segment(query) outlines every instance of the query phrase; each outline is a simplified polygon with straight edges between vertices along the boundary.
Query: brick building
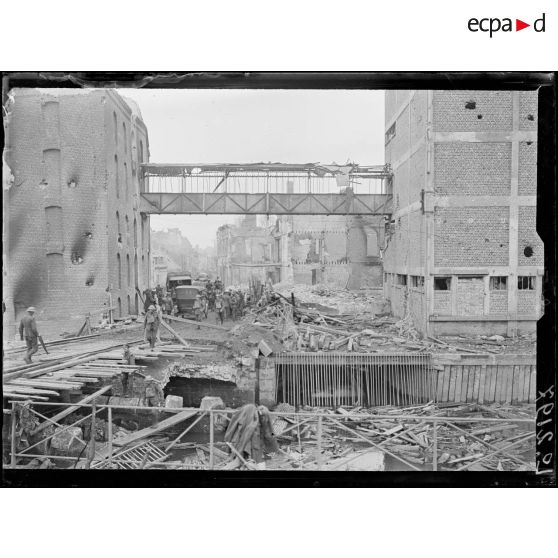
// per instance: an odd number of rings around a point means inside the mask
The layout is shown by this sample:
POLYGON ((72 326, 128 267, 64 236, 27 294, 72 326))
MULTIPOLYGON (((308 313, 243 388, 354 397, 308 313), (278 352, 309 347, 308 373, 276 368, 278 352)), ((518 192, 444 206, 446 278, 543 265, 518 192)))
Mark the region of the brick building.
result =
POLYGON ((387 91, 386 96, 386 160, 393 168, 393 213, 384 248, 385 293, 396 316, 410 315, 419 331, 430 335, 460 333, 514 334, 518 331, 533 331, 541 314, 541 296, 544 248, 536 230, 537 93, 501 91, 387 91))
POLYGON ((251 278, 256 278, 263 282, 270 280, 274 283, 279 281, 280 267, 275 249, 275 241, 270 228, 267 224, 267 217, 255 215, 245 215, 239 225, 222 225, 217 231, 216 239, 217 259, 217 274, 226 285, 249 285, 251 278))
POLYGON ((384 232, 383 219, 375 216, 290 216, 281 218, 289 223, 290 229, 288 248, 292 265, 293 282, 307 284, 325 283, 341 288, 357 289, 362 287, 371 288, 382 286, 382 264, 380 254, 380 248, 384 232))
POLYGON ((52 326, 52 336, 56 330, 76 331, 87 312, 97 313, 91 317, 96 322, 102 310, 112 303, 116 316, 136 313, 140 305, 136 290, 146 288, 149 278, 149 217, 139 213, 139 182, 138 165, 149 158, 147 130, 136 105, 110 90, 69 91, 63 90, 14 89, 10 93, 5 128, 7 133, 4 157, 9 171, 4 181, 4 300, 6 304, 5 331, 15 332, 14 326, 28 306, 35 305, 40 329, 46 334, 52 326))

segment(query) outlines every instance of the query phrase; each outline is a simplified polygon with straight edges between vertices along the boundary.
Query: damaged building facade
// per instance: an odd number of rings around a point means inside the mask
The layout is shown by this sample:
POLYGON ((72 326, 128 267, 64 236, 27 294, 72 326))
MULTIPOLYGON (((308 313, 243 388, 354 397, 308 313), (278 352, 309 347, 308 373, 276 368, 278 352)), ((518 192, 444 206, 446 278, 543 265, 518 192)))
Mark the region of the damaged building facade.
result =
POLYGON ((225 285, 248 285, 253 277, 264 283, 269 279, 273 284, 280 280, 279 270, 280 266, 276 260, 277 252, 274 239, 271 232, 271 227, 267 226, 267 217, 255 215, 246 215, 238 225, 227 224, 218 228, 216 241, 217 251, 217 265, 218 275, 225 285), (266 223, 258 223, 258 217, 265 219, 266 223))
POLYGON ((309 284, 326 283, 335 287, 352 289, 367 288, 382 288, 382 264, 380 250, 385 226, 383 218, 375 216, 356 215, 358 216, 290 216, 281 218, 289 224, 289 237, 287 245, 294 283, 309 284))
POLYGON ((427 335, 474 333, 514 335, 518 332, 533 331, 542 312, 541 297, 544 253, 542 243, 536 231, 537 96, 537 92, 485 91, 387 91, 386 95, 385 142, 386 161, 393 168, 393 211, 390 225, 386 229, 384 257, 384 289, 395 316, 404 317, 410 315, 416 328, 427 335))
POLYGON ((28 306, 35 306, 43 330, 49 326, 60 325, 67 331, 78 328, 89 311, 95 321, 111 303, 116 316, 138 313, 140 303, 136 287, 143 291, 149 281, 149 216, 139 213, 140 164, 149 158, 147 130, 136 105, 111 90, 72 91, 14 89, 10 94, 5 126, 7 132, 4 159, 12 174, 5 179, 4 238, 4 272, 5 331, 15 334, 15 326, 28 306))

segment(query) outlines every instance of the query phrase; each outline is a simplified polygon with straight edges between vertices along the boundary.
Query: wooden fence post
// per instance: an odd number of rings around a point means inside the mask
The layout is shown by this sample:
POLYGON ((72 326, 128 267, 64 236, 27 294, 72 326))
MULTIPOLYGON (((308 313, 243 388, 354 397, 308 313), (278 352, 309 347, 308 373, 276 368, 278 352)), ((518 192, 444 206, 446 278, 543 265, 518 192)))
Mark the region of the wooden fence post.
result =
POLYGON ((212 470, 214 466, 214 418, 213 411, 211 410, 209 411, 210 429, 210 433, 209 448, 210 452, 209 459, 209 466, 212 470))

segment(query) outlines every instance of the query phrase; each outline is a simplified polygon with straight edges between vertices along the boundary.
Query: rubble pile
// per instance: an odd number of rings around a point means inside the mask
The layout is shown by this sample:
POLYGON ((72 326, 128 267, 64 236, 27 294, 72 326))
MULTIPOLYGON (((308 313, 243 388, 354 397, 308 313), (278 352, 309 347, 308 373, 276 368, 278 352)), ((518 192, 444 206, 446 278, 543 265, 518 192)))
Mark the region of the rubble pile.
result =
POLYGON ((233 339, 231 346, 236 353, 249 354, 258 344, 263 339, 273 352, 288 351, 340 351, 372 353, 379 352, 423 351, 433 353, 440 352, 489 353, 493 354, 534 352, 535 334, 527 334, 512 338, 495 335, 424 337, 417 331, 409 314, 401 319, 391 316, 383 304, 383 300, 375 290, 371 299, 368 291, 358 291, 334 290, 323 285, 314 286, 300 285, 293 286, 280 284, 277 290, 269 291, 267 304, 251 308, 241 322, 230 330, 229 335, 233 339), (338 310, 351 305, 352 311, 344 314, 338 310), (383 312, 377 313, 379 307, 383 312))
MULTIPOLYGON (((441 407, 430 404, 403 409, 390 407, 376 408, 373 414, 384 415, 377 419, 370 417, 370 409, 340 407, 335 411, 327 409, 321 411, 331 415, 333 420, 324 419, 322 426, 321 459, 323 469, 359 469, 355 462, 371 452, 384 453, 392 458, 399 467, 403 461, 420 469, 428 470, 432 468, 434 447, 433 422, 393 419, 385 418, 386 415, 423 415, 444 417, 499 418, 510 420, 496 423, 478 421, 449 423, 440 422, 437 431, 437 460, 438 470, 456 470, 464 466, 469 470, 477 471, 490 470, 535 470, 533 434, 533 427, 526 427, 524 423, 513 423, 514 418, 534 418, 534 406, 525 406, 521 409, 501 406, 458 405, 441 407), (502 453, 496 453, 501 449, 513 444, 512 448, 502 453), (381 447, 374 448, 367 442, 367 438, 381 447)), ((317 469, 317 450, 318 428, 316 421, 304 421, 308 416, 275 417, 273 428, 280 446, 279 454, 273 458, 273 465, 267 467, 317 469)), ((273 411, 293 412, 295 408, 282 404, 273 411)), ((305 407, 301 412, 313 412, 315 408, 305 407)), ((371 470, 369 459, 366 470, 371 470)), ((381 470, 380 460, 376 463, 381 470)))

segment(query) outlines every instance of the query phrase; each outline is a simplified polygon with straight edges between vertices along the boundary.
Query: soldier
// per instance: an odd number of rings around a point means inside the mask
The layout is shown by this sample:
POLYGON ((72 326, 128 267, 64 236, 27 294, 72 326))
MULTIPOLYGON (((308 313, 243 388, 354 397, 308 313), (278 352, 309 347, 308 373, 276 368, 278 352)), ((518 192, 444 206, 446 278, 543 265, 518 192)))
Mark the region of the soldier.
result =
POLYGON ((146 334, 146 338, 150 345, 152 352, 155 345, 157 339, 157 335, 160 323, 156 308, 154 305, 150 305, 146 314, 144 322, 144 331, 146 334))
POLYGON ((225 320, 229 319, 231 312, 230 294, 228 290, 222 294, 223 310, 224 318, 225 320))
POLYGON ((143 293, 144 297, 144 312, 147 313, 147 311, 150 305, 153 304, 153 300, 152 293, 151 289, 146 288, 143 293))
POLYGON ((231 316, 233 321, 236 321, 238 312, 238 308, 239 302, 237 293, 233 291, 231 295, 230 300, 231 316))
POLYGON ((220 320, 222 326, 223 322, 223 318, 224 310, 222 297, 220 293, 218 293, 215 300, 215 310, 217 314, 216 320, 220 320))
POLYGON ((159 301, 161 301, 163 297, 163 290, 160 284, 157 284, 156 289, 156 294, 158 298, 159 301))
POLYGON ((169 293, 166 293, 168 294, 164 297, 163 308, 165 313, 169 315, 172 315, 173 311, 173 302, 171 297, 169 293))
MULTIPOLYGON (((201 297, 199 293, 198 293, 194 301, 193 308, 195 315, 196 321, 201 323, 201 319, 203 311, 201 297)), ((197 329, 200 329, 200 325, 198 323, 197 329)))
POLYGON ((207 320, 208 314, 208 296, 205 290, 203 291, 202 291, 200 296, 201 302, 202 313, 205 317, 207 320))
POLYGON ((209 290, 208 299, 208 307, 209 311, 215 311, 216 294, 214 289, 209 290))
POLYGON ((36 311, 35 307, 29 307, 27 310, 27 314, 21 319, 19 329, 20 337, 22 341, 25 339, 27 348, 26 356, 23 358, 28 365, 32 362, 31 356, 38 352, 38 338, 39 336, 34 315, 36 311))

